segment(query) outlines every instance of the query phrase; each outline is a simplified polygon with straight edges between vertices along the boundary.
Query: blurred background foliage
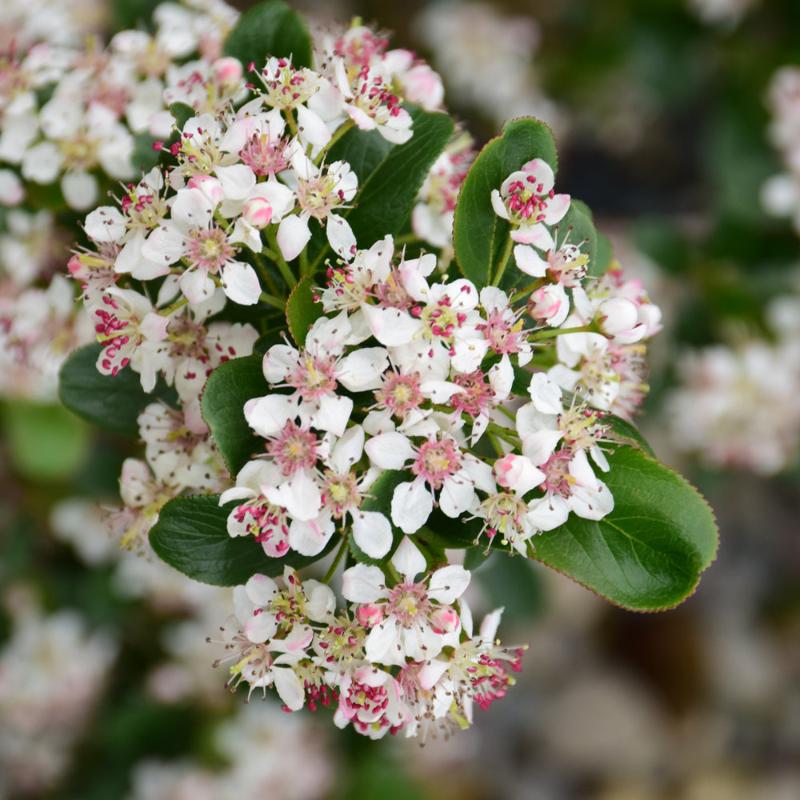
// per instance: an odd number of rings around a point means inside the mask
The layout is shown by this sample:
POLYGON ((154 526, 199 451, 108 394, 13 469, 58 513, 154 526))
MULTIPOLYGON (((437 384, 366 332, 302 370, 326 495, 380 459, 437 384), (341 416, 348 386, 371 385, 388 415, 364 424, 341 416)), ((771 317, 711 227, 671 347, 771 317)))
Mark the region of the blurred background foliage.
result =
MULTIPOLYGON (((476 572, 476 597, 485 608, 504 601, 511 640, 532 643, 515 694, 480 717, 474 729, 449 742, 431 741, 423 749, 401 742, 372 743, 346 732, 326 739, 311 720, 303 737, 320 740, 326 761, 318 787, 307 794, 275 791, 252 797, 431 798, 540 798, 544 800, 795 800, 800 794, 800 475, 796 468, 772 479, 687 465, 671 446, 661 411, 683 347, 709 345, 731 336, 766 335, 764 305, 796 282, 800 241, 788 223, 766 215, 759 200, 762 185, 781 165, 765 134, 770 120, 764 99, 771 76, 781 65, 800 64, 800 5, 794 0, 751 1, 738 19, 709 24, 697 12, 702 0, 566 0, 485 2, 499 13, 531 21, 531 83, 550 104, 562 159, 558 186, 591 204, 599 228, 612 235, 625 266, 643 276, 654 300, 665 308, 668 327, 655 349, 651 392, 642 425, 662 456, 687 468, 714 505, 723 531, 720 558, 694 598, 669 615, 637 616, 607 607, 587 593, 518 559, 497 557, 476 572)), ((93 630, 110 631, 117 645, 116 659, 60 781, 18 796, 66 800, 103 800, 131 796, 137 766, 146 760, 224 770, 227 760, 215 737, 220 722, 240 712, 245 696, 226 693, 222 671, 212 677, 210 693, 165 695, 152 677, 176 655, 165 646, 176 623, 193 618, 193 602, 153 602, 152 595, 122 591, 116 557, 79 558, 75 547, 51 532, 54 509, 68 497, 112 504, 127 441, 109 436, 99 438, 66 412, 9 400, 2 405, 0 584, 3 588, 0 646, 11 639, 19 586, 34 594, 43 614, 74 608, 93 630)), ((359 16, 395 32, 393 43, 416 50, 437 65, 437 44, 424 35, 425 0, 391 4, 374 0, 305 0, 296 6, 325 21, 359 16)), ((465 102, 449 91, 447 102, 482 143, 499 127, 491 103, 465 102)), ((109 0, 109 29, 140 26, 156 4, 154 0, 109 0)), ((287 754, 286 769, 304 770, 303 753, 287 754)), ((177 790, 162 794, 141 790, 137 797, 182 798, 177 790)), ((490 66, 467 53, 467 61, 479 72, 490 66)), ((500 57, 504 42, 483 42, 500 57)))

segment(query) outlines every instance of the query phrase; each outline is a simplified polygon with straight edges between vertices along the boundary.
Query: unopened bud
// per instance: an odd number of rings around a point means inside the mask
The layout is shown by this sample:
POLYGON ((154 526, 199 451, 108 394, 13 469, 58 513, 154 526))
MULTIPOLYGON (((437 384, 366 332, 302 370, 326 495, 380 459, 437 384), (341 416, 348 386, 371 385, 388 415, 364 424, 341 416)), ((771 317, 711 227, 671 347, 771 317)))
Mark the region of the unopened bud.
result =
POLYGON ((260 230, 267 226, 271 221, 273 213, 272 206, 265 198, 259 197, 254 197, 247 201, 244 205, 242 216, 247 223, 260 230))

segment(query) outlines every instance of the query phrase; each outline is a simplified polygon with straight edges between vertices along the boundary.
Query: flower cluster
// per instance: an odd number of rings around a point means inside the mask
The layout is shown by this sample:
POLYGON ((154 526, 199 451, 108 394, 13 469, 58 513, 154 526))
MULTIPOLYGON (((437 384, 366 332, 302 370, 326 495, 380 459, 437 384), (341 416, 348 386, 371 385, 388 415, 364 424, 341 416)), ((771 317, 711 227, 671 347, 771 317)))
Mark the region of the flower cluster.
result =
POLYGON ((690 353, 682 360, 681 385, 673 394, 668 407, 672 439, 680 450, 700 454, 705 462, 716 467, 743 469, 764 475, 776 473, 794 465, 800 450, 800 349, 797 344, 800 333, 800 299, 788 296, 772 302, 768 310, 768 318, 775 341, 751 339, 734 346, 719 345, 690 353))
POLYGON ((800 149, 797 144, 800 140, 800 68, 793 66, 786 66, 779 69, 772 78, 767 98, 768 106, 772 116, 768 132, 771 142, 779 152, 783 161, 784 171, 768 179, 762 188, 762 203, 767 211, 777 216, 791 219, 794 229, 800 233, 800 149))
POLYGON ((46 792, 68 767, 71 752, 86 725, 102 691, 117 650, 115 642, 104 634, 91 631, 82 616, 75 612, 65 610, 46 616, 40 610, 29 586, 16 585, 9 588, 5 599, 13 620, 11 635, 0 651, 0 713, 3 723, 0 733, 0 789, 4 796, 33 796, 46 792))
POLYGON ((448 565, 426 575, 426 560, 409 538, 403 541, 386 567, 397 579, 391 581, 380 567, 358 564, 344 571, 342 592, 350 607, 337 613, 335 595, 327 585, 311 580, 301 582, 296 572, 287 567, 281 584, 260 573, 235 590, 236 614, 225 641, 225 661, 230 661, 231 683, 247 682, 251 691, 274 686, 287 710, 333 706, 335 723, 339 728, 352 724, 356 731, 373 739, 400 732, 405 736, 426 735, 429 730, 465 727, 471 723, 473 703, 485 709, 505 694, 519 668, 523 648, 502 648, 494 639, 501 611, 489 615, 475 634, 469 609, 462 597, 471 576, 462 566, 448 565))
POLYGON ((433 62, 445 78, 448 91, 458 104, 471 107, 499 123, 522 114, 532 114, 557 127, 561 122, 560 112, 540 88, 534 60, 540 41, 540 28, 530 16, 506 16, 488 3, 471 1, 463 3, 448 2, 428 5, 415 20, 415 30, 420 39, 431 49, 433 62))
POLYGON ((452 227, 456 201, 473 157, 470 137, 458 132, 432 165, 409 212, 411 232, 359 242, 349 210, 363 200, 361 170, 342 157, 366 131, 381 149, 412 143, 416 126, 406 101, 434 110, 442 105, 439 76, 407 51, 389 49, 387 38, 358 24, 315 36, 310 67, 283 56, 245 65, 231 58, 204 61, 209 71, 159 85, 173 125, 156 144, 159 163, 124 186, 116 203, 93 209, 85 219, 86 242, 69 262, 100 345, 96 368, 111 379, 132 368, 146 393, 157 393, 138 419, 146 458, 126 460, 120 485, 124 506, 112 519, 125 547, 147 551, 146 537, 167 501, 182 494, 218 494, 229 536, 257 542, 282 582, 258 573, 235 592, 236 616, 224 630, 232 683, 260 690, 274 687, 288 710, 332 704, 335 723, 376 739, 389 732, 411 736, 471 724, 474 704, 485 709, 512 686, 523 648, 501 646, 496 637, 501 612, 491 612, 476 633, 464 595, 471 576, 437 545, 437 531, 451 527, 470 543, 532 555, 536 534, 557 529, 573 515, 596 521, 613 511, 614 498, 606 482, 616 416, 631 417, 645 395, 644 344, 660 328, 660 314, 639 283, 593 263, 594 249, 574 230, 570 196, 555 191, 553 169, 540 157, 524 163, 483 198, 486 213, 505 236, 494 273, 483 285, 446 274, 454 254, 452 227), (200 399, 213 373, 227 361, 260 352, 265 391, 246 400, 240 414, 261 444, 232 480, 202 415, 200 399), (294 568, 335 552, 326 581, 302 580, 294 568), (342 581, 343 610, 328 584, 347 555, 342 581), (175 101, 192 108, 187 119, 173 105, 175 101), (281 334, 287 304, 290 331, 281 334))

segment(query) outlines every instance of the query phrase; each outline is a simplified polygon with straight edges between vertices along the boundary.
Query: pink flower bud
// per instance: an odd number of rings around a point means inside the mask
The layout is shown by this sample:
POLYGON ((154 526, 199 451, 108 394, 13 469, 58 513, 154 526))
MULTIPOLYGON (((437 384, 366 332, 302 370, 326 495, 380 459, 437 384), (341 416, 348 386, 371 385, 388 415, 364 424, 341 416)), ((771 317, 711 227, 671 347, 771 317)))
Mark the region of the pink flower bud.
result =
POLYGON ((270 223, 272 218, 273 212, 271 205, 265 198, 259 197, 254 197, 247 201, 244 205, 242 216, 245 221, 257 229, 262 229, 270 223))
POLYGON ((191 178, 188 182, 188 187, 194 189, 198 189, 215 205, 221 202, 224 196, 222 186, 219 180, 211 176, 199 175, 191 178))
POLYGON ((429 618, 435 634, 445 634, 453 632, 458 628, 460 621, 458 614, 452 606, 442 606, 433 611, 429 618))
POLYGON ((242 65, 236 58, 230 57, 224 57, 215 61, 213 65, 214 74, 217 81, 224 85, 231 85, 240 81, 243 75, 243 69, 242 65))
POLYGON ((367 603, 359 606, 356 612, 356 618, 361 625, 367 628, 373 627, 381 622, 383 618, 383 608, 379 605, 372 603, 367 603))
POLYGON ((561 324, 569 312, 569 300, 562 286, 557 284, 549 284, 539 288, 531 294, 528 304, 528 310, 531 317, 537 322, 555 327, 561 324))

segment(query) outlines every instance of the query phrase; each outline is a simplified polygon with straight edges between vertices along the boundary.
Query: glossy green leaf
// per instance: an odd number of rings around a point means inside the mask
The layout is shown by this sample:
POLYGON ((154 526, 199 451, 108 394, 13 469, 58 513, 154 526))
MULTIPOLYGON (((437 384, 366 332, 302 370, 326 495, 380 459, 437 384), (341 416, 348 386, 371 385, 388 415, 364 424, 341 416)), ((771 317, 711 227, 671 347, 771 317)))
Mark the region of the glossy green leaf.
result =
POLYGON ((105 376, 97 370, 96 364, 101 348, 99 344, 92 344, 81 348, 72 353, 62 366, 59 376, 59 398, 63 405, 78 416, 99 427, 118 433, 131 436, 138 435, 137 418, 148 404, 160 400, 174 405, 175 393, 160 381, 152 395, 145 393, 141 387, 140 376, 128 367, 115 376, 105 376))
POLYGON ((89 453, 89 432, 85 424, 62 407, 14 401, 7 403, 3 409, 4 438, 7 445, 12 464, 19 473, 34 480, 58 480, 68 478, 82 466, 89 453))
POLYGON ((323 553, 313 557, 304 557, 292 552, 283 558, 270 558, 264 552, 262 546, 251 537, 230 537, 225 525, 233 504, 219 507, 219 495, 176 498, 166 504, 159 515, 159 520, 150 533, 150 542, 157 555, 168 564, 194 580, 215 585, 228 586, 244 583, 256 572, 274 576, 281 573, 285 565, 301 568, 323 557, 335 542, 335 536, 323 553))
POLYGON ((310 35, 304 19, 281 0, 268 0, 252 7, 241 16, 238 22, 226 39, 224 46, 225 55, 232 56, 240 60, 246 67, 253 62, 258 69, 262 69, 269 56, 291 58, 294 66, 309 67, 312 63, 312 47, 310 35))
POLYGON ((610 415, 603 418, 603 423, 610 426, 610 438, 619 443, 632 446, 637 447, 655 459, 655 452, 636 426, 632 423, 617 416, 610 415))
POLYGON ((580 246, 582 253, 589 257, 589 270, 591 274, 603 274, 599 271, 595 272, 597 261, 597 232, 594 225, 590 209, 583 203, 573 198, 568 211, 563 220, 558 224, 556 237, 557 245, 567 243, 580 246))
POLYGON ((309 276, 301 280, 293 289, 288 299, 286 309, 286 318, 289 330, 298 348, 303 346, 307 334, 312 325, 323 314, 322 305, 314 300, 314 293, 315 280, 309 276))
POLYGON ((701 495, 682 477, 637 448, 622 446, 608 458, 612 469, 603 477, 615 498, 615 509, 601 521, 585 520, 572 515, 565 525, 535 537, 535 557, 544 564, 568 576, 617 605, 631 610, 656 611, 674 607, 692 594, 702 573, 715 558, 718 540, 713 513, 701 495))
POLYGON ((546 124, 533 118, 520 118, 508 123, 500 136, 489 142, 480 153, 469 171, 461 190, 455 212, 454 239, 456 258, 463 275, 480 288, 488 284, 508 240, 509 224, 495 213, 491 201, 491 195, 513 171, 520 169, 528 160, 541 158, 557 169, 556 147, 550 130, 546 124))
POLYGON ((201 402, 202 414, 231 474, 235 475, 254 454, 263 450, 264 441, 253 433, 244 416, 243 408, 247 400, 266 395, 268 388, 262 369, 262 357, 255 355, 228 361, 212 372, 204 390, 201 402))
POLYGON ((453 121, 447 114, 410 109, 413 119, 413 136, 409 141, 386 150, 383 157, 365 178, 359 174, 360 183, 355 207, 346 216, 361 247, 368 247, 388 234, 400 234, 410 219, 416 197, 432 165, 444 149, 452 134, 454 127, 453 121))

